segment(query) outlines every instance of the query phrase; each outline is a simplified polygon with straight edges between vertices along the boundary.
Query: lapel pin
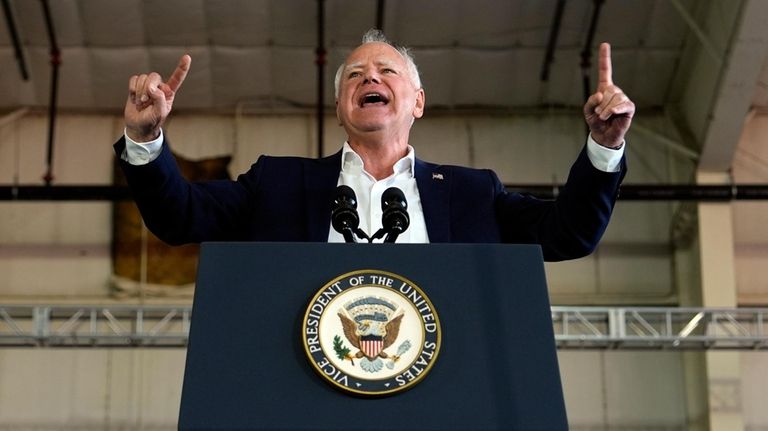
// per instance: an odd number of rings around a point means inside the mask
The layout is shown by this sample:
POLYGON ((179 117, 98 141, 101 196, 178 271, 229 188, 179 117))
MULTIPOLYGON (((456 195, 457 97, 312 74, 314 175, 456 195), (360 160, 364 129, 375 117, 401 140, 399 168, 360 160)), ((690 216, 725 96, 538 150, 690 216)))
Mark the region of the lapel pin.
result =
POLYGON ((444 177, 442 173, 432 173, 432 179, 435 180, 444 180, 444 177))

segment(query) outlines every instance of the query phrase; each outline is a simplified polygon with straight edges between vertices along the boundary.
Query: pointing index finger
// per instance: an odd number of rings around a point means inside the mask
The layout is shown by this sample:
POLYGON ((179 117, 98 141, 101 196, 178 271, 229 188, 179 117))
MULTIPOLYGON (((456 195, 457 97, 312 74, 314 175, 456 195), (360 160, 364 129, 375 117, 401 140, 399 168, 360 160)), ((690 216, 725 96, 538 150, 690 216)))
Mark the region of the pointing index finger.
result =
POLYGON ((613 85, 612 76, 611 49, 609 43, 601 43, 599 53, 598 82, 598 87, 601 88, 606 86, 613 85))
POLYGON ((184 54, 180 59, 179 63, 174 71, 169 78, 167 82, 168 87, 175 93, 182 84, 185 79, 190 68, 191 62, 191 56, 184 54))

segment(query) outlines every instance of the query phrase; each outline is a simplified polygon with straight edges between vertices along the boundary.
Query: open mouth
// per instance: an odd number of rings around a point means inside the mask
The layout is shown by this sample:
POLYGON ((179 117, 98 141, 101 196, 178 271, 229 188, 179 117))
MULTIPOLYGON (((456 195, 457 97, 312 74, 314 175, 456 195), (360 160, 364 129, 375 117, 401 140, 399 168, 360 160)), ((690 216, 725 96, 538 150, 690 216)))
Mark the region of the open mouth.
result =
POLYGON ((360 107, 379 106, 383 106, 388 104, 389 100, 387 97, 379 93, 373 92, 371 93, 367 93, 362 96, 360 100, 360 107))

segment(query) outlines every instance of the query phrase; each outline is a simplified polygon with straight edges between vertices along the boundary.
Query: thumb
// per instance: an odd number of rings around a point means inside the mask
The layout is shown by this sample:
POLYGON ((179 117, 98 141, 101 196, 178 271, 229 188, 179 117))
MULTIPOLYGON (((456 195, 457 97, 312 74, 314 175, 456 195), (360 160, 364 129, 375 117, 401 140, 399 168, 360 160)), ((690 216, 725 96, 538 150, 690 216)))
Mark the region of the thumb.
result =
POLYGON ((603 99, 603 95, 600 91, 590 96, 586 102, 583 109, 584 115, 587 116, 593 115, 596 107, 599 106, 603 99))

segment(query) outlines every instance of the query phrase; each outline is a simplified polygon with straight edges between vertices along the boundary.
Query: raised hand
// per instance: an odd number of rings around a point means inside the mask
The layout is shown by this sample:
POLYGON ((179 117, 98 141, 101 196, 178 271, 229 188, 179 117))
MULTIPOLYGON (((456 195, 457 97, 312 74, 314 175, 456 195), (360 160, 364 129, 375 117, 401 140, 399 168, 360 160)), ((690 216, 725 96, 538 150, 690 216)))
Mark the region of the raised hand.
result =
POLYGON ((161 127, 171 111, 175 95, 185 79, 191 64, 191 57, 183 54, 178 65, 167 81, 163 82, 161 76, 157 73, 135 75, 130 78, 128 87, 129 91, 124 113, 126 132, 131 139, 137 142, 145 142, 153 140, 159 137, 161 127))
POLYGON ((603 42, 600 46, 599 59, 599 73, 597 91, 589 97, 584 106, 584 115, 593 139, 599 144, 611 148, 618 148, 624 141, 624 137, 630 126, 635 110, 635 105, 612 80, 612 69, 610 53, 610 45, 603 42))

